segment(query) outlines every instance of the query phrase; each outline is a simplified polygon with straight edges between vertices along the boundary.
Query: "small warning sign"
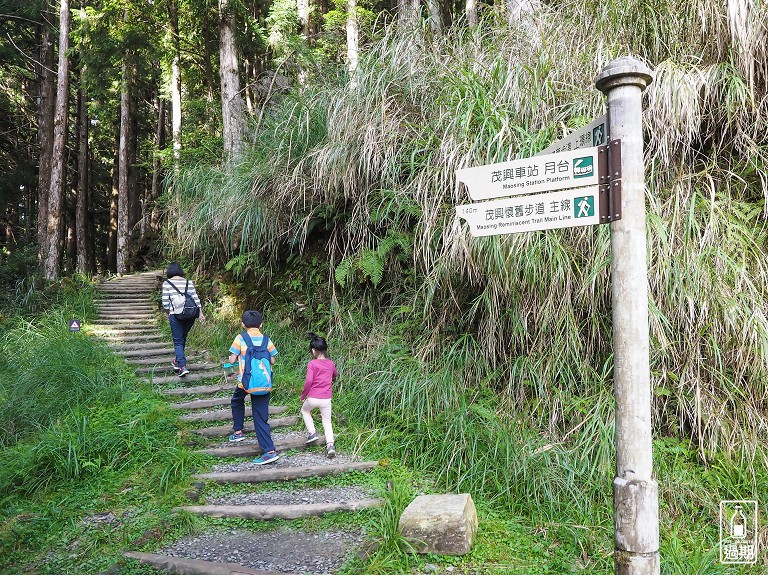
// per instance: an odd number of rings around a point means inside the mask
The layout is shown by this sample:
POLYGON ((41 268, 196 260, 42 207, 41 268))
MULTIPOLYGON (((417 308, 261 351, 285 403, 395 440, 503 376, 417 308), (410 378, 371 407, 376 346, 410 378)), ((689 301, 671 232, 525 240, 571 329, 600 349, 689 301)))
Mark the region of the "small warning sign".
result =
POLYGON ((73 319, 69 321, 69 329, 71 332, 75 332, 80 331, 81 325, 81 320, 75 319, 73 319))

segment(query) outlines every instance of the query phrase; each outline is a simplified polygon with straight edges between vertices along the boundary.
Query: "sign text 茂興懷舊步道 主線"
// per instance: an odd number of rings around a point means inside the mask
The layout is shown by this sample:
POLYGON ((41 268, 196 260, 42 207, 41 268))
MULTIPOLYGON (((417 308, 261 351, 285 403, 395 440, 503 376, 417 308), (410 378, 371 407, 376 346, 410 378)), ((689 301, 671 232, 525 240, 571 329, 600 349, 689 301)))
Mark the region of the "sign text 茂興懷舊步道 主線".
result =
POLYGON ((467 185, 471 200, 483 200, 594 185, 599 183, 598 165, 599 161, 599 147, 591 147, 543 156, 538 156, 517 160, 457 170, 457 179, 467 185))
POLYGON ((608 143, 608 122, 607 115, 604 114, 581 128, 575 130, 563 138, 555 142, 535 155, 538 156, 591 147, 604 145, 608 143))
POLYGON ((457 206, 457 216, 466 221, 473 237, 477 237, 591 225, 601 224, 599 209, 599 186, 594 186, 509 198, 457 206))

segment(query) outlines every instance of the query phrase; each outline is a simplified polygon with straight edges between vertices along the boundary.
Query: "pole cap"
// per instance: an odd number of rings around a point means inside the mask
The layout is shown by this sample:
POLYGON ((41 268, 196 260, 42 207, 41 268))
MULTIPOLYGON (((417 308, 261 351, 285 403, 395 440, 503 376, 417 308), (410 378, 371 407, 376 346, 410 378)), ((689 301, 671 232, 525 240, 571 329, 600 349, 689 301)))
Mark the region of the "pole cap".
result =
POLYGON ((595 81, 595 87, 606 95, 612 89, 620 86, 631 85, 636 85, 643 91, 653 80, 652 71, 645 63, 638 59, 630 56, 624 56, 616 59, 608 63, 603 70, 597 77, 595 81))

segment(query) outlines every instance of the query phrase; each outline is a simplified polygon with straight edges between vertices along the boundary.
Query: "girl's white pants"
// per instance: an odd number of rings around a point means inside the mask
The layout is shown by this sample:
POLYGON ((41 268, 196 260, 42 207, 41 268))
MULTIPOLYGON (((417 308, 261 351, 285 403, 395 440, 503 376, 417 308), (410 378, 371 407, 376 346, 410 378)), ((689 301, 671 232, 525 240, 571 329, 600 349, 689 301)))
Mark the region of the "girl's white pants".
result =
POLYGON ((326 443, 330 444, 334 443, 334 437, 331 419, 332 409, 332 399, 320 399, 308 397, 304 402, 300 411, 307 429, 308 433, 312 434, 316 432, 315 425, 311 413, 312 410, 317 408, 320 412, 326 443))

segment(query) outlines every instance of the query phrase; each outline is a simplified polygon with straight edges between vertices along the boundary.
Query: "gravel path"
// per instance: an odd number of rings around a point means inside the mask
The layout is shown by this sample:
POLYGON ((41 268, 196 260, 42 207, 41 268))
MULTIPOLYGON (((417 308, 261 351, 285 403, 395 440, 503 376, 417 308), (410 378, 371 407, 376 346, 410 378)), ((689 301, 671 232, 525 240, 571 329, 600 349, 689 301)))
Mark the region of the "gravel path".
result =
MULTIPOLYGON (((342 453, 337 452, 336 457, 332 459, 327 458, 324 448, 313 448, 315 451, 300 452, 296 452, 290 455, 281 454, 281 457, 276 462, 268 464, 267 468, 279 467, 283 468, 292 467, 318 466, 348 463, 360 461, 360 458, 342 453)), ((216 472, 224 472, 251 471, 257 467, 251 460, 243 461, 214 464, 211 471, 216 472)))
POLYGON ((330 575, 339 569, 357 547, 364 543, 365 532, 328 531, 316 533, 282 529, 264 532, 254 532, 243 529, 211 531, 183 539, 158 552, 172 556, 203 560, 235 563, 253 568, 295 574, 330 575))
POLYGON ((325 488, 281 490, 276 489, 254 493, 229 494, 220 496, 205 496, 205 503, 209 505, 294 505, 324 503, 333 503, 364 499, 372 497, 371 493, 365 489, 358 487, 333 486, 325 488))

